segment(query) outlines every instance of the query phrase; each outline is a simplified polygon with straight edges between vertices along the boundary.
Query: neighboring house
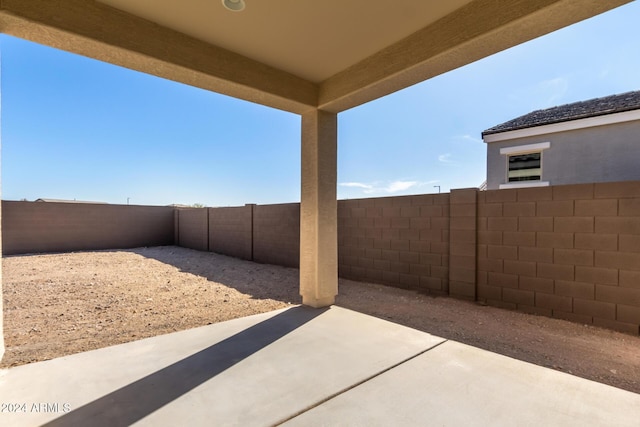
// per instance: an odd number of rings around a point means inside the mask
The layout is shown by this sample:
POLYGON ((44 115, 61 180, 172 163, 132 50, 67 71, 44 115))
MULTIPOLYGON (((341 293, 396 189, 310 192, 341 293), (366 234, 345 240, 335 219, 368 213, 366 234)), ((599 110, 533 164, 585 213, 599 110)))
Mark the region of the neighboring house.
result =
POLYGON ((640 180, 640 90, 555 107, 530 113, 486 130, 481 134, 487 146, 487 190, 497 189, 613 181, 640 180))

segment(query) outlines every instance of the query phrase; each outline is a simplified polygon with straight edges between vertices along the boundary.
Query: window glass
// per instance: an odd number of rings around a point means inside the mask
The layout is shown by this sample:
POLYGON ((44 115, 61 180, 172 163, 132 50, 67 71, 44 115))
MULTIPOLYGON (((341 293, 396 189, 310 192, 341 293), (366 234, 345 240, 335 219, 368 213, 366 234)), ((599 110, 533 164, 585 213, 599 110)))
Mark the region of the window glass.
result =
POLYGON ((535 153, 532 153, 513 155, 508 156, 508 182, 540 180, 541 178, 541 155, 540 151, 535 153))

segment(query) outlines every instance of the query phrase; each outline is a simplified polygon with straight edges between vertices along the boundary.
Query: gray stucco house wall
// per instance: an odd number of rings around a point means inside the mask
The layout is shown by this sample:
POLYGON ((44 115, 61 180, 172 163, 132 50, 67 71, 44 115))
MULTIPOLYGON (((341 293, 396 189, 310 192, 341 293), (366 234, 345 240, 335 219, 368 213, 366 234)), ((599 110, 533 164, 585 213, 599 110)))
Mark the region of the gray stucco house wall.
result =
POLYGON ((483 132, 483 138, 487 145, 487 189, 513 188, 538 186, 633 180, 640 180, 640 91, 638 91, 537 111, 502 124, 483 132), (539 179, 509 182, 509 156, 540 152, 539 179))

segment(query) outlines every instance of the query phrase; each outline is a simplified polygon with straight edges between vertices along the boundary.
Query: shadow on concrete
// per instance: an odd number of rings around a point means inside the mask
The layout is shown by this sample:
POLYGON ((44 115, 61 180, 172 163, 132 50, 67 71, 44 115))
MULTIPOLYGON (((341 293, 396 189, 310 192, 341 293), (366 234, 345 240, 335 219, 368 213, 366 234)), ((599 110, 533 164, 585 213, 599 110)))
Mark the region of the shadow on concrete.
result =
POLYGON ((82 425, 101 426, 128 426, 155 411, 245 359, 325 312, 328 309, 315 309, 301 306, 289 309, 190 356, 110 393, 49 422, 44 426, 78 426, 82 425))
POLYGON ((250 295, 255 299, 270 299, 297 304, 301 302, 299 290, 299 272, 297 268, 284 267, 244 260, 210 252, 199 251, 175 246, 153 247, 129 249, 124 250, 176 267, 181 271, 203 277, 210 281, 222 284, 235 289, 244 294, 250 295))

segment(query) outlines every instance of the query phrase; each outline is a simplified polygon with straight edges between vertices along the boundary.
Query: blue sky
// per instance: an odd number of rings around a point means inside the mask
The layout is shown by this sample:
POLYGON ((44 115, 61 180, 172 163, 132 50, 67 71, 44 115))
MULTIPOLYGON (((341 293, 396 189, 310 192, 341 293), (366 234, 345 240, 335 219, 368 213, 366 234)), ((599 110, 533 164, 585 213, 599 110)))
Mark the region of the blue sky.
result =
MULTIPOLYGON (((3 35, 0 39, 2 59, 1 91, 2 101, 2 199, 11 200, 46 198, 90 200, 121 204, 164 205, 175 203, 220 206, 293 202, 300 199, 300 120, 298 116, 157 78, 3 35)), ((484 181, 486 149, 480 135, 483 130, 536 109, 640 89, 640 2, 633 3, 500 53, 339 115, 338 164, 338 195, 339 199, 429 193, 479 185, 484 181)))

